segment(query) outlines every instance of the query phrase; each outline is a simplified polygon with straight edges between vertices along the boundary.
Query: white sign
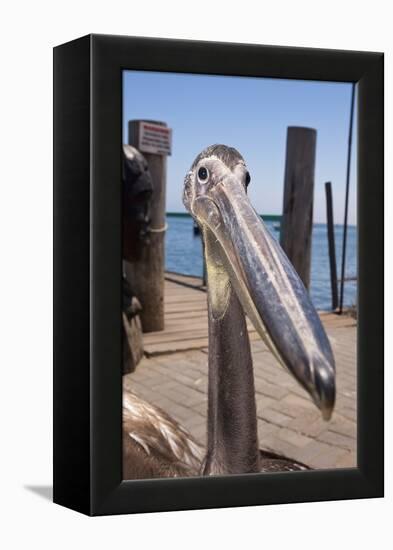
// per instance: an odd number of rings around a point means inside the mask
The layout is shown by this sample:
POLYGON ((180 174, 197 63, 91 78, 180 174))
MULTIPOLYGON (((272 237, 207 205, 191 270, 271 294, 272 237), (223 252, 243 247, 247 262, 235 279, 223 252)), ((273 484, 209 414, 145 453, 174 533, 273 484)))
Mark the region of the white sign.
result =
POLYGON ((172 129, 157 124, 146 122, 140 122, 139 127, 139 150, 142 152, 161 155, 171 155, 172 129))

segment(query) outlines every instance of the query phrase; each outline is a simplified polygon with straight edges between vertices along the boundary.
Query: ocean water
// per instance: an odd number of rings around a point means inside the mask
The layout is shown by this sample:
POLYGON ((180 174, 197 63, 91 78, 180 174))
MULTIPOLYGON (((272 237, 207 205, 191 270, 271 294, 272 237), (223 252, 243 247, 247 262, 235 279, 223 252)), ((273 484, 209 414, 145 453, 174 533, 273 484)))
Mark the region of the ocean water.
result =
MULTIPOLYGON (((179 217, 167 215, 168 229, 166 233, 166 270, 173 271, 189 275, 202 276, 203 270, 202 245, 200 236, 195 236, 193 232, 193 222, 191 217, 179 217)), ((311 297, 316 308, 320 310, 331 310, 331 294, 327 231, 327 226, 323 224, 314 224, 313 229, 312 242, 311 297)), ((357 265, 356 261, 357 233, 356 226, 347 226, 346 277, 357 277, 357 265)), ((346 281, 344 287, 344 306, 351 306, 356 305, 357 281, 346 281)), ((336 255, 338 278, 340 278, 343 229, 343 225, 335 225, 335 233, 336 255)), ((273 222, 265 222, 274 237, 279 240, 279 231, 275 230, 273 222)))

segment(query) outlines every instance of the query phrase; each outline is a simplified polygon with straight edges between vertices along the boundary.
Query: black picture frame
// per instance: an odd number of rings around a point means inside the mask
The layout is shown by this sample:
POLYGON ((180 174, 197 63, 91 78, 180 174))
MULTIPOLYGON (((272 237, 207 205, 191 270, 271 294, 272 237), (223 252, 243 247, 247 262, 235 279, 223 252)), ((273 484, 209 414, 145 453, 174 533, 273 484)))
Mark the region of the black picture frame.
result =
POLYGON ((375 53, 99 35, 90 35, 54 48, 54 502, 90 515, 96 515, 376 497, 383 496, 384 472, 383 431, 383 65, 383 54, 375 53), (358 261, 359 275, 358 308, 358 468, 223 477, 122 481, 121 387, 121 156, 122 134, 122 73, 124 69, 349 82, 358 82, 358 261))

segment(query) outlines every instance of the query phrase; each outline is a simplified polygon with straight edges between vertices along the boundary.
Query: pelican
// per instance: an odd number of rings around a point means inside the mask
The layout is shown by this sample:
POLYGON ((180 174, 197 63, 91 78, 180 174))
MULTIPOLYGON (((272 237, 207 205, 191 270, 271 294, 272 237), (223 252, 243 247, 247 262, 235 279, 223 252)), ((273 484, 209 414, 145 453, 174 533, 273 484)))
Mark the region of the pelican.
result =
POLYGON ((280 246, 271 236, 251 204, 247 194, 250 176, 243 158, 236 149, 223 145, 211 145, 197 156, 185 178, 183 200, 185 206, 199 226, 203 240, 208 280, 208 323, 209 329, 207 450, 204 456, 200 445, 184 430, 164 413, 132 396, 126 397, 124 424, 126 442, 123 468, 130 478, 144 476, 146 463, 149 475, 144 477, 234 474, 306 469, 305 465, 269 452, 259 450, 253 367, 245 313, 277 360, 306 390, 327 421, 331 416, 335 400, 335 364, 329 341, 316 311, 303 284, 280 246))

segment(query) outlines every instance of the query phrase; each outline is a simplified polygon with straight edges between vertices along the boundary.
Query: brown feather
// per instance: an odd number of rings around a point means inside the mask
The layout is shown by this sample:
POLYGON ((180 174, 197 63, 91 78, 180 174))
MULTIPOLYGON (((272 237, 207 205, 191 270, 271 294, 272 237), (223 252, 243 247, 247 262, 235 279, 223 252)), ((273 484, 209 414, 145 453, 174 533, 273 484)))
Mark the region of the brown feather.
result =
POLYGON ((161 409, 143 400, 134 393, 128 391, 123 393, 123 478, 128 479, 163 477, 180 477, 198 475, 203 457, 203 448, 185 429, 161 409))

